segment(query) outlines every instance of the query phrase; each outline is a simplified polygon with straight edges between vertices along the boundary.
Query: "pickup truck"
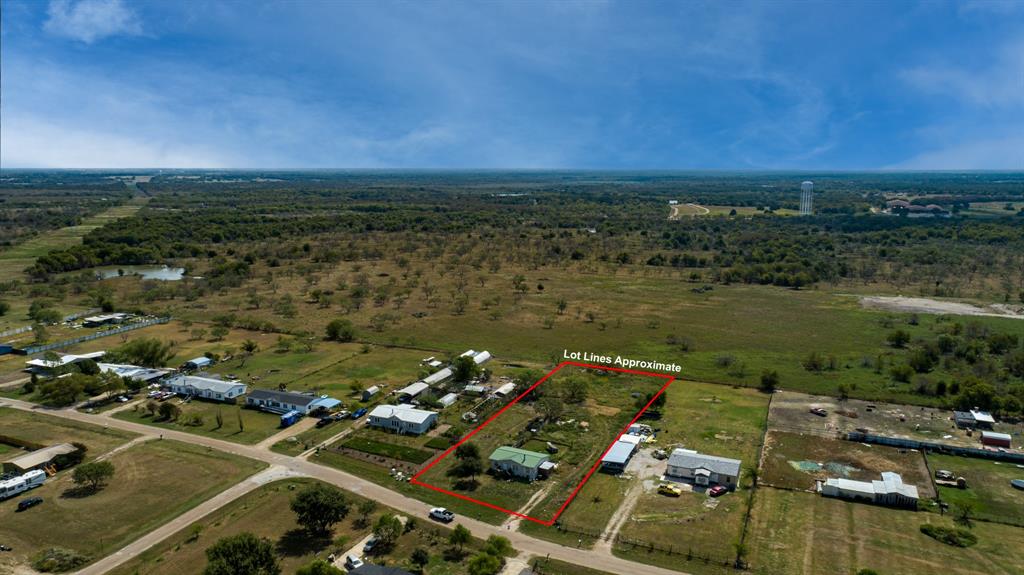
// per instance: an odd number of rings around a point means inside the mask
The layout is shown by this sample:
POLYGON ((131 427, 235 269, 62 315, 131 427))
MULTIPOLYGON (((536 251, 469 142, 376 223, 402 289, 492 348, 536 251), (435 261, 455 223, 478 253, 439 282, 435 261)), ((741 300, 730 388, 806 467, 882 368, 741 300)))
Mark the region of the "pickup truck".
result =
POLYGON ((429 517, 436 520, 446 523, 451 522, 455 517, 454 513, 442 507, 432 508, 429 513, 429 517))

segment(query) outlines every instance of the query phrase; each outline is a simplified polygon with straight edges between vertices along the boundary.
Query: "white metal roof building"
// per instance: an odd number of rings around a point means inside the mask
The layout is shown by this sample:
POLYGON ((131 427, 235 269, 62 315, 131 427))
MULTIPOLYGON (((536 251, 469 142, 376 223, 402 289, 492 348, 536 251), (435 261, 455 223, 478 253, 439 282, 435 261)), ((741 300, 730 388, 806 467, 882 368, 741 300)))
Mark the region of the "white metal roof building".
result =
POLYGON ((478 365, 482 364, 490 360, 493 356, 487 351, 482 351, 475 354, 473 357, 474 362, 478 365))
POLYGON ((900 507, 916 507, 919 496, 916 486, 904 484, 900 475, 894 472, 882 472, 881 480, 865 481, 857 481, 840 478, 830 478, 819 484, 819 491, 825 496, 867 501, 879 504, 900 507))
POLYGON ((170 370, 164 369, 156 369, 124 364, 99 363, 98 366, 101 372, 106 373, 111 372, 119 376, 146 383, 152 381, 159 379, 170 373, 170 370))
POLYGON ((452 405, 457 401, 458 397, 457 393, 449 393, 442 397, 438 400, 440 404, 444 407, 448 407, 452 405))
POLYGON ((432 411, 418 409, 407 405, 378 405, 368 414, 368 425, 394 431, 398 433, 419 435, 429 430, 437 422, 437 413, 432 411))
POLYGON ((443 381, 453 376, 453 371, 449 368, 444 368, 426 377, 422 381, 429 385, 434 385, 443 381))
POLYGON ((173 392, 182 395, 204 398, 219 401, 234 402, 236 398, 246 393, 247 385, 236 381, 227 381, 188 375, 178 375, 168 380, 166 384, 173 392))
POLYGON ((721 485, 734 489, 737 485, 740 473, 741 461, 734 459, 699 453, 693 450, 683 449, 675 449, 669 457, 666 470, 666 475, 691 480, 698 485, 706 486, 714 484, 721 485))
POLYGON ((601 463, 602 469, 612 472, 620 472, 624 470, 629 461, 636 449, 636 444, 626 441, 619 441, 615 442, 606 454, 602 458, 601 463))
POLYGON ((32 359, 26 362, 28 371, 48 371, 80 362, 86 360, 97 360, 101 358, 105 355, 104 351, 82 354, 66 354, 61 356, 57 359, 52 361, 41 358, 32 359))
POLYGON ((504 397, 514 392, 515 388, 516 387, 514 383, 508 383, 503 385, 494 391, 495 395, 499 396, 504 397))
POLYGON ((409 385, 395 392, 402 401, 408 401, 414 398, 429 389, 429 385, 423 381, 419 381, 409 385))

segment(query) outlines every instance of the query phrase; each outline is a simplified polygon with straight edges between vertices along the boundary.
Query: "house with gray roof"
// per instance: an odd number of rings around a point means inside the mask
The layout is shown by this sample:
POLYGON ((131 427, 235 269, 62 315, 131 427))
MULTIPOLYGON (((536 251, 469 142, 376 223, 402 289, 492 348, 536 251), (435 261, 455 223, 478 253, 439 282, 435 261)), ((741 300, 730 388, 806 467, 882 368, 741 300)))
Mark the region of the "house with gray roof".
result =
POLYGON ((304 415, 308 415, 312 411, 318 407, 319 396, 309 393, 301 393, 285 391, 264 389, 255 389, 246 397, 246 406, 277 414, 283 414, 292 411, 297 411, 304 415))
POLYGON ((681 449, 674 449, 668 460, 666 472, 667 476, 688 480, 699 486, 721 485, 731 490, 736 488, 740 474, 741 461, 739 460, 699 453, 693 450, 681 449))

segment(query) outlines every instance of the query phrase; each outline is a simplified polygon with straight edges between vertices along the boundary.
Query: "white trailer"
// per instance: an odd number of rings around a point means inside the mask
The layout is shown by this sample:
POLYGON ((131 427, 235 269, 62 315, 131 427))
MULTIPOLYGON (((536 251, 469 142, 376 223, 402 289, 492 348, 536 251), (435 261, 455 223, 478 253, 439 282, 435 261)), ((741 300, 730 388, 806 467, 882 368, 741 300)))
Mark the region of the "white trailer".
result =
POLYGON ((12 479, 0 482, 0 500, 9 498, 21 493, 40 486, 44 483, 47 477, 45 472, 41 470, 32 470, 22 475, 12 479))

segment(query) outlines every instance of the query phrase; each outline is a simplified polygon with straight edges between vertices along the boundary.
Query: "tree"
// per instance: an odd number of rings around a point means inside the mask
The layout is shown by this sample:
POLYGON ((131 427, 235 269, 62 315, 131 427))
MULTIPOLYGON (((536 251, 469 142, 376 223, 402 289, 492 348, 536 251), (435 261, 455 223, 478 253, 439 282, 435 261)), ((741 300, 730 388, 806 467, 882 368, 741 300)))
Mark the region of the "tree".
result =
POLYGON ((454 376, 456 382, 466 382, 478 376, 481 370, 480 366, 476 363, 472 357, 468 356, 461 356, 456 358, 452 365, 454 376))
POLYGON ((904 348, 911 338, 910 334, 903 330, 896 330, 887 335, 887 341, 889 345, 895 348, 904 348))
POLYGON ((774 370, 769 370, 765 369, 762 373, 760 379, 759 389, 764 392, 769 393, 774 391, 778 386, 780 378, 778 372, 774 370))
POLYGON ((179 407, 173 404, 167 402, 159 404, 158 413, 161 419, 168 421, 174 421, 181 415, 181 411, 179 407))
POLYGON ((74 468, 72 479, 74 484, 87 489, 91 492, 96 492, 114 475, 115 469, 113 464, 108 461, 93 461, 95 462, 83 463, 74 468))
POLYGON ((269 540, 255 536, 251 533, 244 532, 239 534, 223 538, 214 543, 206 552, 208 563, 202 575, 279 575, 281 570, 277 560, 273 544, 269 540))
POLYGON ((460 478, 468 478, 472 480, 484 471, 484 465, 478 447, 470 442, 459 445, 456 449, 454 455, 457 461, 456 465, 449 469, 447 473, 450 476, 460 478))
POLYGON ((556 305, 558 315, 563 315, 566 309, 567 309, 568 303, 565 298, 560 298, 556 305))
POLYGON ((552 421, 556 420, 563 414, 564 406, 562 400, 556 397, 546 396, 540 399, 537 403, 537 409, 547 421, 552 421))
POLYGON ((119 363, 126 363, 148 367, 160 367, 166 365, 167 361, 174 355, 172 344, 163 342, 155 338, 141 338, 129 342, 112 351, 104 360, 119 363))
POLYGON ((502 569, 502 559, 488 553, 480 553, 473 557, 468 563, 468 571, 469 575, 495 575, 502 569))
POLYGON ((564 388, 565 396, 564 398, 567 403, 581 403, 586 400, 588 393, 588 384, 584 379, 577 377, 570 377, 565 381, 564 388))
POLYGON ((471 541, 471 533, 467 528, 460 524, 454 528, 454 529, 449 536, 449 544, 456 547, 459 551, 461 553, 465 544, 471 541))
POLYGON ((252 356, 259 348, 258 344, 254 341, 250 339, 246 339, 241 346, 245 354, 239 367, 244 366, 246 358, 252 356))
POLYGON ((350 320, 338 318, 330 322, 326 327, 326 338, 331 341, 346 342, 350 342, 354 340, 356 336, 354 328, 350 320))
POLYGON ((9 312, 11 305, 5 301, 0 301, 0 316, 4 316, 5 315, 9 312))
POLYGON ((499 557, 511 556, 515 554, 515 552, 509 540, 505 537, 494 535, 490 535, 486 541, 484 551, 489 554, 499 557))
POLYGON ((222 341, 229 333, 229 329, 221 325, 217 325, 210 330, 211 335, 214 341, 222 341))
POLYGON ((375 550, 379 548, 382 552, 390 549, 397 542, 398 538, 403 532, 403 526, 400 520, 395 516, 391 514, 385 514, 378 518, 373 531, 378 540, 375 550))
POLYGON ((298 569, 295 575, 345 575, 345 572, 322 559, 316 559, 311 563, 298 569))
POLYGON ((966 502, 955 507, 954 516, 954 521, 966 527, 972 527, 972 519, 974 509, 972 503, 966 502))
POLYGON ((430 556, 427 550, 418 547, 411 554, 410 560, 420 571, 430 562, 430 556))
POLYGON ((342 493, 338 490, 323 484, 317 483, 304 488, 291 500, 291 509, 297 516, 299 524, 312 534, 319 535, 326 535, 333 526, 347 515, 349 510, 349 504, 342 493))

